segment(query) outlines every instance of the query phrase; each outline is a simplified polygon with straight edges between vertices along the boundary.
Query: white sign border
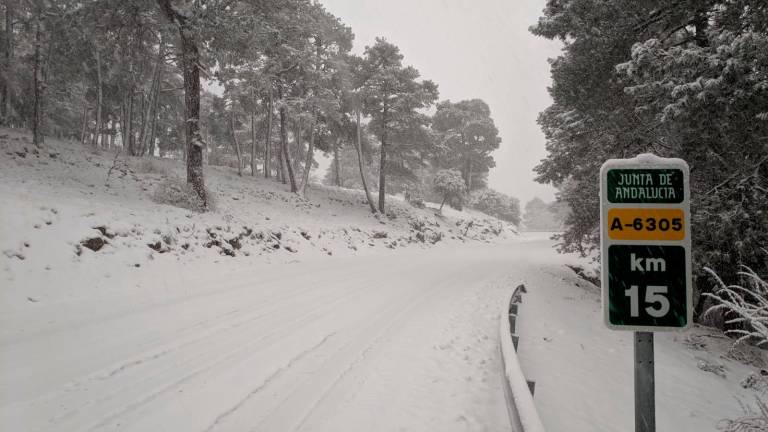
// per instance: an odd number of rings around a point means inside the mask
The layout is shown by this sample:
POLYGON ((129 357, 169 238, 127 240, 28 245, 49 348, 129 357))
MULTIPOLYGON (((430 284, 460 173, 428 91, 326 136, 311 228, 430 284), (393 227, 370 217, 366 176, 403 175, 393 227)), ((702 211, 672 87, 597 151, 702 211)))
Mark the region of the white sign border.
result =
POLYGON ((610 159, 603 163, 600 170, 600 201, 601 205, 600 218, 601 256, 601 283, 603 319, 605 326, 612 330, 643 332, 682 332, 692 327, 693 309, 690 216, 690 183, 689 166, 684 160, 677 158, 662 158, 652 154, 645 153, 630 159, 610 159), (686 326, 682 327, 616 325, 611 323, 609 319, 608 286, 609 281, 608 264, 608 247, 615 244, 622 245, 656 245, 683 246, 685 250, 685 270, 687 314, 686 326), (607 172, 611 169, 679 169, 683 172, 684 192, 684 199, 682 203, 610 203, 607 198, 607 172), (613 208, 681 208, 684 213, 684 225, 685 237, 683 241, 661 240, 614 240, 609 238, 607 226, 608 211, 613 208))

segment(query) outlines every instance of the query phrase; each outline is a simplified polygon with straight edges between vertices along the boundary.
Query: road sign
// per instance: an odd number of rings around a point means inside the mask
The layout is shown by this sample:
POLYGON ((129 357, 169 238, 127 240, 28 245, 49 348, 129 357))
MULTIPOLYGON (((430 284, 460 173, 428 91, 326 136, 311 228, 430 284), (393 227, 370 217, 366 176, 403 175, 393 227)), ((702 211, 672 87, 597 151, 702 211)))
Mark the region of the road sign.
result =
POLYGON ((690 326, 692 318, 692 303, 690 249, 689 168, 682 159, 667 159, 648 154, 643 154, 631 159, 615 159, 605 162, 601 169, 601 235, 603 312, 606 325, 611 329, 645 332, 683 330, 690 326))

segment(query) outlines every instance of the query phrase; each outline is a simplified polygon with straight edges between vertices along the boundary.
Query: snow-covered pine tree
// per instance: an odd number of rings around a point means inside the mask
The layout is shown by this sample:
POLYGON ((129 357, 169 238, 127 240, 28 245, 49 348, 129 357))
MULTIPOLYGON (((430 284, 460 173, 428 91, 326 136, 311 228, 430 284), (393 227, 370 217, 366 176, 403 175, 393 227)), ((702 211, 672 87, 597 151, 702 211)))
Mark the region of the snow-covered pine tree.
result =
MULTIPOLYGON (((600 164, 606 159, 630 157, 645 152, 686 159, 692 167, 691 196, 696 289, 705 293, 710 289, 702 266, 709 266, 730 281, 741 264, 760 272, 766 271, 766 263, 755 259, 753 251, 768 242, 768 213, 764 204, 768 201, 768 66, 768 10, 761 0, 659 2, 570 0, 549 2, 532 33, 564 42, 564 53, 552 62, 553 86, 549 89, 554 102, 538 118, 547 140, 548 155, 536 169, 539 181, 561 187, 559 198, 571 208, 561 240, 561 250, 587 253, 597 248, 599 215, 597 177, 600 164)), ((703 301, 696 306, 697 316, 703 312, 703 301)))
POLYGON ((446 200, 453 207, 461 210, 463 205, 467 189, 460 172, 456 170, 440 170, 435 176, 433 182, 433 186, 436 192, 443 198, 439 209, 441 213, 446 200))

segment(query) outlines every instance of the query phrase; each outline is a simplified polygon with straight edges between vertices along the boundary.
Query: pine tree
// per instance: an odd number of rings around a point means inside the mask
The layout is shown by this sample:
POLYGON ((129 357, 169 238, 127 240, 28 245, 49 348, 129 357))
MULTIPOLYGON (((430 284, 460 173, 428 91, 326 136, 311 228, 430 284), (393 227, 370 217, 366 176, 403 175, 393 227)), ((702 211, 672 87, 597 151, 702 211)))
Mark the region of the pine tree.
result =
MULTIPOLYGON (((198 38, 203 26, 199 25, 201 10, 194 3, 187 1, 157 0, 160 7, 167 18, 178 29, 180 57, 179 65, 184 79, 186 137, 187 181, 195 191, 203 204, 204 209, 208 204, 203 173, 203 151, 206 146, 200 132, 200 73, 201 63, 200 44, 204 42, 198 38)), ((212 9, 216 5, 207 5, 212 9)))
POLYGON ((501 141, 496 127, 490 113, 490 109, 484 101, 477 99, 453 103, 449 101, 439 103, 433 119, 433 129, 438 132, 439 146, 436 153, 437 166, 455 168, 460 170, 468 190, 478 189, 484 187, 484 176, 496 165, 490 153, 499 148, 501 141))
POLYGON ((381 38, 377 38, 375 44, 365 48, 365 59, 360 70, 361 93, 363 112, 371 117, 371 128, 380 140, 379 186, 378 209, 382 214, 385 210, 386 178, 390 169, 387 158, 391 143, 389 140, 394 133, 414 127, 413 122, 425 122, 429 119, 417 110, 431 106, 438 97, 437 86, 431 81, 418 82, 419 72, 411 66, 404 67, 402 63, 403 57, 396 46, 381 38))

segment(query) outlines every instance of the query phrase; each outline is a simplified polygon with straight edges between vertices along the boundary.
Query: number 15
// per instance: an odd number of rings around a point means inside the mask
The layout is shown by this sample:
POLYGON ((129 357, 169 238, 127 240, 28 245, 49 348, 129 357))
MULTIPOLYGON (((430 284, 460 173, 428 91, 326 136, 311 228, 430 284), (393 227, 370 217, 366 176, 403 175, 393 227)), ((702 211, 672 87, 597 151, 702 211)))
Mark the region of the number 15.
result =
MULTIPOLYGON (((668 286, 656 286, 650 285, 646 287, 645 304, 658 305, 658 307, 648 306, 644 309, 651 317, 660 318, 667 314, 670 309, 670 303, 667 297, 664 295, 668 293, 668 286)), ((637 285, 633 285, 625 291, 625 296, 630 297, 630 315, 633 317, 639 317, 639 289, 637 285)))

